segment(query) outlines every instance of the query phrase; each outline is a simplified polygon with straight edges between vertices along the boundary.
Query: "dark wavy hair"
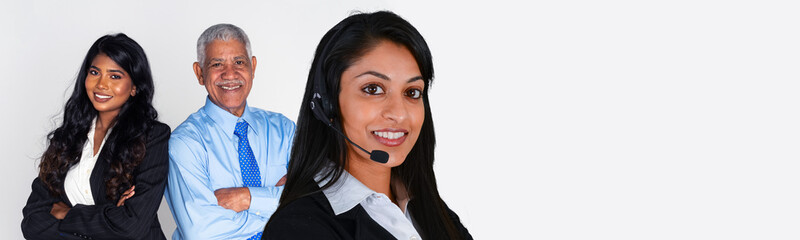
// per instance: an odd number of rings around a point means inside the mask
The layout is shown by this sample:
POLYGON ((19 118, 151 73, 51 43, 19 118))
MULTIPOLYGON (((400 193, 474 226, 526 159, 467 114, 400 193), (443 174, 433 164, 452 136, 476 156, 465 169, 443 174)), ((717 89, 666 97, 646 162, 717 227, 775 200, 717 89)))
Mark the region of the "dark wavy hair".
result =
POLYGON ((126 100, 114 121, 114 127, 97 159, 106 161, 110 166, 106 175, 106 196, 109 200, 117 201, 123 192, 135 184, 133 180, 133 171, 144 158, 147 133, 154 124, 158 114, 152 105, 154 86, 150 68, 145 52, 139 44, 123 33, 102 36, 95 41, 86 54, 76 79, 73 91, 65 106, 61 126, 48 134, 48 146, 41 159, 39 176, 54 197, 64 193, 64 180, 69 169, 79 162, 83 147, 87 140, 87 136, 93 121, 98 113, 90 101, 85 85, 87 73, 95 57, 101 53, 106 55, 129 74, 133 84, 136 88, 136 94, 126 100))
POLYGON ((384 11, 379 12, 356 14, 348 17, 336 25, 324 35, 317 48, 308 78, 305 93, 297 122, 297 129, 288 167, 287 181, 280 199, 279 210, 291 202, 330 187, 341 177, 347 162, 347 142, 322 122, 314 117, 310 104, 317 84, 324 83, 323 92, 332 93, 328 95, 326 112, 333 120, 333 126, 341 131, 341 115, 338 98, 342 73, 356 61, 383 41, 390 41, 405 46, 414 56, 424 81, 425 88, 422 93, 425 115, 419 138, 402 164, 392 169, 392 177, 401 180, 407 188, 408 194, 413 199, 408 206, 423 239, 458 239, 462 237, 449 217, 446 205, 439 194, 433 169, 435 138, 433 122, 428 91, 433 79, 433 70, 432 57, 427 44, 421 35, 410 23, 393 13, 384 11), (319 174, 332 179, 320 189, 314 179, 319 174))

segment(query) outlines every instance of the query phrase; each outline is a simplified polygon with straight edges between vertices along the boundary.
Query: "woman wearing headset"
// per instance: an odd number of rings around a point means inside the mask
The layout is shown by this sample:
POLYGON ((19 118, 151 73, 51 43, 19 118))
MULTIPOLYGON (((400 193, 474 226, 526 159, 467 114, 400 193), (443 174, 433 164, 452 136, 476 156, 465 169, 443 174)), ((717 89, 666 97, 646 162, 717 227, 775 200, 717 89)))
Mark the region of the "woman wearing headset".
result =
POLYGON ((366 14, 357 14, 346 18, 326 33, 318 46, 311 68, 297 124, 297 131, 288 169, 286 186, 281 197, 279 207, 265 228, 264 239, 468 239, 472 238, 455 213, 450 210, 439 195, 433 170, 435 138, 428 92, 433 76, 433 69, 430 52, 425 41, 416 29, 406 21, 391 12, 377 12, 366 14))

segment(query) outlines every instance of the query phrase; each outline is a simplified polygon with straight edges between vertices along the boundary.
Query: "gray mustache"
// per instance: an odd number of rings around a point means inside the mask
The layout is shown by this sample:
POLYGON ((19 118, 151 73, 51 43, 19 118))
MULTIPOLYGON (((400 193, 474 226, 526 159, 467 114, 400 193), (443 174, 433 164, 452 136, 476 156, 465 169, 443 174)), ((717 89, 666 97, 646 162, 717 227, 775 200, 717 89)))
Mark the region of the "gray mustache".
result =
POLYGON ((216 86, 227 85, 233 84, 244 85, 244 81, 242 80, 227 80, 220 82, 216 82, 215 84, 216 86))

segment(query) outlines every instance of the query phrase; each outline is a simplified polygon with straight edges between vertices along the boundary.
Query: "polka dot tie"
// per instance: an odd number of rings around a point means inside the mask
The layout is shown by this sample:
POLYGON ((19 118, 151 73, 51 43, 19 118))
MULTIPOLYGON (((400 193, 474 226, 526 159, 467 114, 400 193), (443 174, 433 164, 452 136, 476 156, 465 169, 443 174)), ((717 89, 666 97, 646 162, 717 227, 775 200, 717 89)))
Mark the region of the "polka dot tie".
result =
POLYGON ((262 239, 262 236, 263 232, 258 232, 258 233, 254 235, 247 239, 248 240, 258 240, 262 239))
POLYGON ((260 171, 249 143, 247 136, 248 123, 243 120, 237 123, 234 134, 239 137, 238 148, 238 153, 240 166, 244 183, 244 187, 261 187, 260 171))

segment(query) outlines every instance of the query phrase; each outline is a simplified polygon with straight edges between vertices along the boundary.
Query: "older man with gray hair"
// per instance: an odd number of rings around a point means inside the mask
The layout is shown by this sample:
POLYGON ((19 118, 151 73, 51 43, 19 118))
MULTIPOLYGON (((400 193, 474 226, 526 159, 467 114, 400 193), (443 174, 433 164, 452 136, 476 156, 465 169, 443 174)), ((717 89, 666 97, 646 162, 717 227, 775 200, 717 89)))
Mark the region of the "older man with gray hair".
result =
POLYGON ((197 45, 198 61, 192 65, 199 84, 204 86, 208 94, 205 105, 190 116, 174 130, 169 141, 170 164, 167 189, 165 196, 177 225, 172 239, 260 239, 263 228, 278 205, 278 200, 282 191, 296 124, 281 114, 250 107, 246 100, 252 86, 256 63, 256 57, 252 55, 248 37, 240 28, 230 24, 217 24, 206 29, 199 38, 197 45))

